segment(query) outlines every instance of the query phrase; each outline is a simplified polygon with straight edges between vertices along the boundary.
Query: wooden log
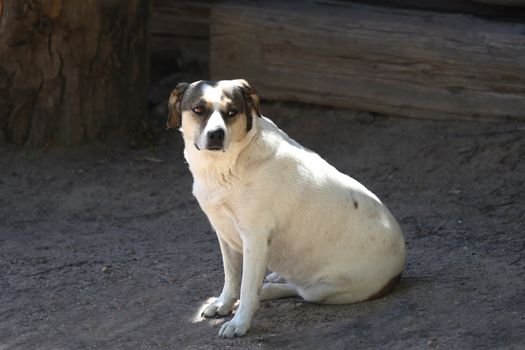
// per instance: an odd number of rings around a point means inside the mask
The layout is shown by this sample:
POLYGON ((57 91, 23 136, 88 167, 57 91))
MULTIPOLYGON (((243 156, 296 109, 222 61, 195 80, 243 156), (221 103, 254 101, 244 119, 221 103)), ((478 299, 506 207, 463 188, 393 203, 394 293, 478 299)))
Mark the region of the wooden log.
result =
POLYGON ((88 0, 79 2, 62 0, 36 0, 32 1, 0 0, 0 130, 9 142, 21 145, 40 145, 58 143, 66 145, 105 139, 109 134, 132 131, 146 114, 149 73, 149 58, 148 35, 150 6, 148 0, 88 0))
POLYGON ((247 78, 265 99, 290 100, 404 116, 431 118, 525 118, 525 24, 493 22, 465 15, 443 14, 423 11, 392 9, 362 5, 339 7, 316 5, 285 5, 268 7, 226 4, 214 8, 211 17, 210 73, 213 79, 234 78, 247 78))

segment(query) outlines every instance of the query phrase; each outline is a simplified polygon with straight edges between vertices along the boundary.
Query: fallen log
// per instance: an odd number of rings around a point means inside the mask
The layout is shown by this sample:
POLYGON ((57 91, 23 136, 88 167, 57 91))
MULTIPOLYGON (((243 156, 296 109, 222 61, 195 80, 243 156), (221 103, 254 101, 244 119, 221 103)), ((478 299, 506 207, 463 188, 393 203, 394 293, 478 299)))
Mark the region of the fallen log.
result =
POLYGON ((248 79, 264 98, 279 100, 289 100, 411 117, 464 119, 525 118, 525 24, 497 22, 466 15, 386 8, 354 4, 342 7, 295 3, 268 6, 225 4, 212 8, 210 28, 210 74, 213 79, 242 77, 248 79))

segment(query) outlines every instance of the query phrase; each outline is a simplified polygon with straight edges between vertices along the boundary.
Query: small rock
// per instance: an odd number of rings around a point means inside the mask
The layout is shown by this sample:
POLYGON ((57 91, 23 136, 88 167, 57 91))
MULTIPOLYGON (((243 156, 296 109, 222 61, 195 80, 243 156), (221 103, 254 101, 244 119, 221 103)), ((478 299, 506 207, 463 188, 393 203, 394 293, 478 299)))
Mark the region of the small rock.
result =
POLYGON ((104 273, 109 273, 112 267, 111 265, 105 265, 101 268, 101 272, 104 273))
POLYGON ((156 163, 161 163, 164 161, 160 159, 153 156, 144 156, 144 159, 149 162, 156 163))

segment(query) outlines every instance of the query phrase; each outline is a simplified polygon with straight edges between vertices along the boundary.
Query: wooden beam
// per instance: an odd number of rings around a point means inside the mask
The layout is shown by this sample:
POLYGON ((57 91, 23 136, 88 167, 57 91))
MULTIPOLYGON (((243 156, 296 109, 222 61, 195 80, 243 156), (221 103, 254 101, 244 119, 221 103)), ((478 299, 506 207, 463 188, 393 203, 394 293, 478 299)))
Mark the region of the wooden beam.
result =
POLYGON ((210 32, 210 73, 213 79, 242 77, 248 79, 264 98, 279 100, 294 100, 310 103, 413 117, 436 118, 525 118, 525 25, 520 23, 507 23, 493 22, 465 15, 443 14, 423 11, 392 9, 362 5, 339 7, 294 3, 268 6, 225 4, 212 8, 210 32))

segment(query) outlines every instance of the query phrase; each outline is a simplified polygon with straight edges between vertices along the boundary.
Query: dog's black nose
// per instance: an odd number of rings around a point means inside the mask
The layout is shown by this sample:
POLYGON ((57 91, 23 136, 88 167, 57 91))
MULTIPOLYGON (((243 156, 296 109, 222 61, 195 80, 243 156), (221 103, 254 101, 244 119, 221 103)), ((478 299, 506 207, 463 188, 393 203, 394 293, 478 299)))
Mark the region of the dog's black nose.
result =
POLYGON ((222 141, 224 138, 224 130, 222 129, 215 129, 217 130, 209 131, 208 134, 208 140, 211 141, 222 141))
POLYGON ((208 140, 206 149, 210 150, 219 150, 223 148, 223 145, 225 133, 223 129, 220 128, 212 131, 208 131, 207 136, 208 140))

